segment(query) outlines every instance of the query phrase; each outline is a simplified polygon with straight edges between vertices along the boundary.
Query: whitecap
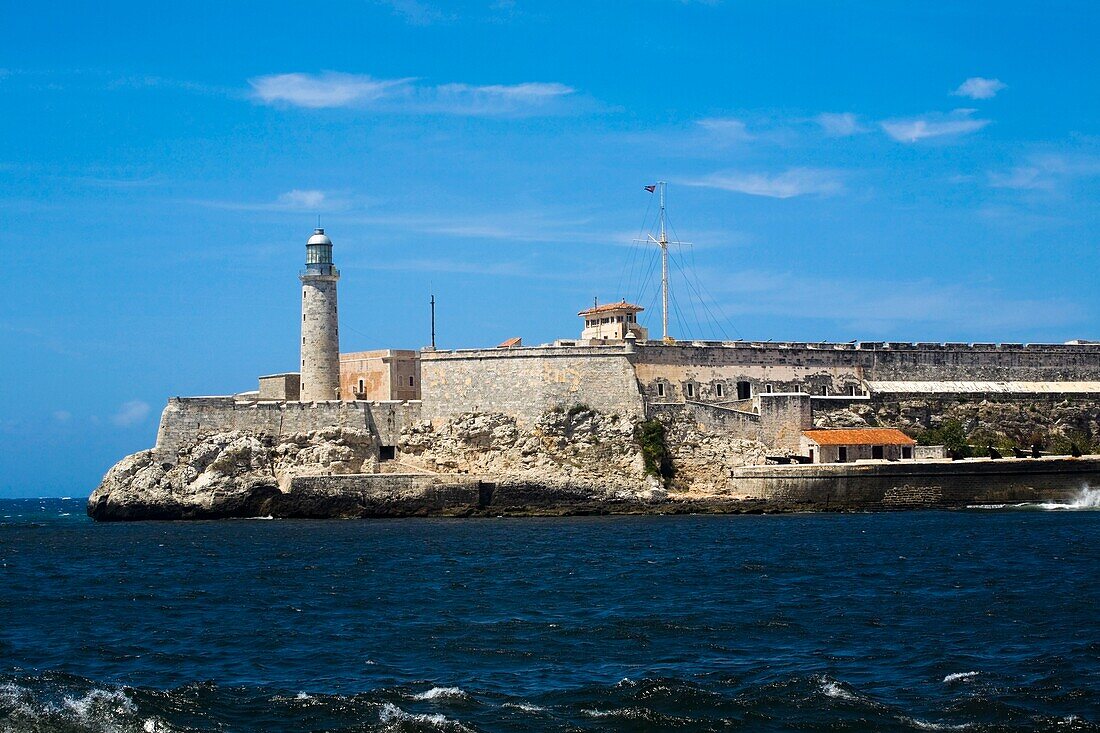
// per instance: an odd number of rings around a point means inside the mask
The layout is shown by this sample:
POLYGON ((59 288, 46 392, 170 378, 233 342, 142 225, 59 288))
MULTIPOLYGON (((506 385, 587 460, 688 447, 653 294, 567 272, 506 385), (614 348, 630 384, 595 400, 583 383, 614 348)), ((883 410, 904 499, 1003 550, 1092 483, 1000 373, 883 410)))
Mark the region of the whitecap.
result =
POLYGON ((393 704, 388 702, 383 704, 380 713, 380 722, 385 723, 411 722, 429 725, 442 730, 469 731, 470 729, 455 721, 451 720, 440 714, 416 714, 405 711, 393 704))
POLYGON ((454 699, 464 699, 469 697, 465 691, 458 687, 440 687, 436 686, 426 691, 412 695, 412 699, 419 700, 454 699))
POLYGON ((87 721, 95 718, 97 713, 101 711, 116 715, 123 715, 136 712, 136 707, 133 702, 124 692, 117 690, 94 689, 80 697, 64 697, 61 704, 73 713, 80 721, 87 721))
POLYGON ((524 702, 515 703, 509 702, 503 703, 500 707, 516 709, 525 712, 534 713, 543 712, 547 709, 530 703, 524 702))
POLYGON ((582 714, 595 718, 600 718, 609 717, 615 715, 616 713, 612 711, 605 711, 597 709, 581 709, 582 714))
POLYGON ((971 671, 967 672, 952 673, 945 676, 943 680, 944 683, 952 683, 958 681, 962 681, 970 679, 980 674, 978 671, 971 671))
POLYGON ((940 723, 902 716, 901 721, 914 727, 920 730, 945 731, 954 731, 965 730, 971 727, 970 724, 965 723, 959 724, 954 724, 940 723))
POLYGON ((838 682, 827 677, 821 677, 819 689, 825 696, 848 701, 857 701, 861 699, 858 696, 847 690, 838 682))

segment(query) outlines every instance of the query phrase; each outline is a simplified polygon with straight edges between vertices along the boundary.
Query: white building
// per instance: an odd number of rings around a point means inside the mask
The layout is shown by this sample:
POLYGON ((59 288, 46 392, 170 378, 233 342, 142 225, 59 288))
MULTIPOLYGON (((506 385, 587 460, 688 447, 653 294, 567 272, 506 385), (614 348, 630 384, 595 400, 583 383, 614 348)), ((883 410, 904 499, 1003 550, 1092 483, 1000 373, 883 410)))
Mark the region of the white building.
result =
POLYGON ((624 301, 601 305, 582 311, 578 315, 585 319, 585 325, 580 338, 581 341, 625 340, 627 333, 633 333, 635 340, 646 340, 649 332, 637 323, 637 314, 645 309, 624 301))

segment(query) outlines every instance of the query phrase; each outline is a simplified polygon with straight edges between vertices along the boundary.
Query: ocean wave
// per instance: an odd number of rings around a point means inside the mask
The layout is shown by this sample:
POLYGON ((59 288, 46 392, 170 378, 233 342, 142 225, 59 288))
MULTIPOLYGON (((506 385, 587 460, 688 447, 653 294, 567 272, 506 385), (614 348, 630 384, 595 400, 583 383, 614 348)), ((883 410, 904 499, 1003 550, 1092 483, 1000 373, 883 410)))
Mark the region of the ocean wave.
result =
POLYGON ((48 691, 36 690, 11 682, 0 685, 0 718, 5 721, 4 732, 64 730, 94 733, 119 733, 134 731, 146 733, 171 733, 172 729, 167 722, 155 716, 138 715, 138 706, 125 690, 97 687, 81 692, 62 693, 59 699, 48 691))
POLYGON ((954 724, 926 721, 921 719, 902 716, 900 719, 903 723, 907 724, 919 730, 944 731, 955 731, 966 730, 973 726, 967 723, 954 724))
POLYGON ((967 672, 959 672, 946 675, 943 679, 943 683, 947 683, 949 684, 954 682, 967 680, 977 676, 981 673, 977 671, 969 671, 967 672))
POLYGON ((386 724, 406 722, 429 726, 442 731, 471 731, 471 729, 454 720, 448 718, 441 714, 410 713, 391 703, 387 702, 382 705, 379 716, 380 722, 386 724))
POLYGON ((523 712, 534 713, 546 712, 546 708, 536 705, 530 703, 522 702, 515 703, 511 702, 506 702, 501 704, 501 708, 510 708, 519 710, 523 712))
POLYGON ((415 700, 430 700, 447 699, 451 700, 460 699, 469 699, 468 693, 459 687, 440 687, 436 686, 424 692, 414 694, 410 697, 415 700))
POLYGON ((1100 490, 1089 487, 1084 487, 1079 492, 1070 502, 1028 502, 967 505, 966 509, 985 510, 1021 510, 1044 511, 1091 511, 1100 510, 1100 490))

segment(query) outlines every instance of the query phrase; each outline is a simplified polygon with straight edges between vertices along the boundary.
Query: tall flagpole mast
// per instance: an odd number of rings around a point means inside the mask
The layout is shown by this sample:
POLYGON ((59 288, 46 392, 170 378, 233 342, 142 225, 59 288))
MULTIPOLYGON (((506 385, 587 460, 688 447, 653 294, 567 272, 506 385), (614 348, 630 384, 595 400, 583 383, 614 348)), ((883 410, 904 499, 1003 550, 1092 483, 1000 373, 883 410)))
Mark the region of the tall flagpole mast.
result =
POLYGON ((658 244, 661 249, 662 271, 662 339, 665 343, 671 341, 668 330, 669 285, 668 260, 668 243, 666 228, 665 201, 665 192, 666 182, 658 180, 659 194, 659 237, 658 244))

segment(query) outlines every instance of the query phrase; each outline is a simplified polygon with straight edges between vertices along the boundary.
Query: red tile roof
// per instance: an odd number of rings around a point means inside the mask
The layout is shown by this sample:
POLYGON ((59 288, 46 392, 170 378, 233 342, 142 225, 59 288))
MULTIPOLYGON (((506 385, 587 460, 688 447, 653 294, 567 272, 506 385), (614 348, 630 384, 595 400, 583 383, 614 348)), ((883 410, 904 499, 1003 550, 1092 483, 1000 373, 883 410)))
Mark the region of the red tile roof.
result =
POLYGON ((617 311, 621 311, 642 312, 644 308, 627 302, 625 300, 615 303, 610 303, 593 307, 578 313, 579 316, 585 316, 617 311))
POLYGON ((872 428, 866 429, 823 429, 803 431, 803 435, 819 445, 913 445, 917 442, 898 429, 872 428))
POLYGON ((509 339, 508 339, 497 346, 496 348, 508 348, 517 347, 522 345, 522 337, 514 337, 509 339))

